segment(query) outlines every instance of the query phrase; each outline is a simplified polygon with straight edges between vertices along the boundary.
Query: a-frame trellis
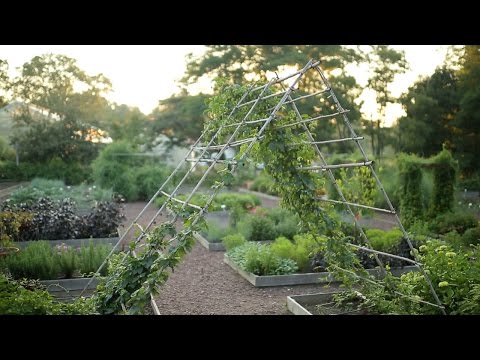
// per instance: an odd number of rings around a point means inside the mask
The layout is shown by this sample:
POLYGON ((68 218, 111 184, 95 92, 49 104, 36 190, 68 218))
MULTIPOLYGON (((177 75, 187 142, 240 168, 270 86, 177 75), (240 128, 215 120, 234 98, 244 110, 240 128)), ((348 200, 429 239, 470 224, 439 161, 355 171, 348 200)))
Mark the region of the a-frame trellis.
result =
MULTIPOLYGON (((238 119, 238 113, 242 114, 241 121, 227 122, 212 131, 208 127, 191 147, 181 162, 160 187, 144 208, 127 228, 117 244, 117 246, 125 239, 145 212, 154 202, 157 197, 165 197, 165 201, 134 241, 137 245, 155 223, 160 214, 164 213, 168 204, 176 204, 182 210, 189 208, 195 212, 193 220, 189 222, 189 226, 195 225, 207 212, 208 207, 224 185, 223 181, 215 186, 202 207, 189 202, 218 164, 225 166, 229 173, 234 173, 238 166, 245 162, 254 145, 262 140, 267 130, 286 108, 295 112, 297 118, 280 127, 292 127, 303 133, 308 140, 300 143, 312 145, 318 159, 309 166, 299 166, 296 171, 323 171, 338 193, 339 200, 317 198, 318 201, 324 201, 343 206, 352 218, 361 236, 365 240, 366 246, 352 245, 364 251, 372 253, 381 270, 385 270, 384 265, 377 255, 390 256, 413 264, 421 271, 431 291, 436 303, 416 300, 440 308, 445 313, 442 305, 426 273, 414 252, 415 260, 373 250, 367 237, 358 222, 353 209, 362 208, 392 214, 412 251, 413 246, 409 236, 402 224, 373 166, 373 162, 369 160, 360 142, 363 138, 357 135, 347 116, 348 111, 342 107, 323 72, 319 66, 320 62, 311 60, 301 70, 281 78, 277 75, 264 85, 249 87, 230 111, 228 117, 238 119), (337 169, 363 167, 367 168, 388 205, 385 210, 347 200, 338 184, 334 171, 337 169), (340 142, 352 143, 362 158, 361 162, 338 164, 329 164, 325 153, 321 151, 322 146, 340 142), (310 126, 319 121, 333 121, 342 121, 349 133, 347 137, 332 139, 316 139, 310 126), (307 117, 301 115, 297 105, 307 99, 316 97, 321 101, 328 101, 332 109, 331 113, 322 113, 307 117), (196 179, 188 190, 185 200, 179 199, 178 195, 195 172, 206 164, 206 170, 201 170, 201 177, 196 179), (229 160, 222 158, 227 149, 242 146, 242 151, 240 157, 229 160), (261 118, 255 115, 257 110, 268 100, 270 105, 275 98, 277 104, 266 109, 269 116, 261 118), (302 85, 306 73, 314 72, 308 79, 315 78, 312 85, 316 85, 317 91, 308 91, 312 86, 311 80, 306 92, 302 85), (242 136, 246 127, 256 129, 254 135, 242 136), (307 95, 293 96, 301 89, 307 95)), ((169 222, 173 223, 180 218, 177 211, 169 222)), ((177 235, 171 241, 174 245, 176 239, 177 235)))

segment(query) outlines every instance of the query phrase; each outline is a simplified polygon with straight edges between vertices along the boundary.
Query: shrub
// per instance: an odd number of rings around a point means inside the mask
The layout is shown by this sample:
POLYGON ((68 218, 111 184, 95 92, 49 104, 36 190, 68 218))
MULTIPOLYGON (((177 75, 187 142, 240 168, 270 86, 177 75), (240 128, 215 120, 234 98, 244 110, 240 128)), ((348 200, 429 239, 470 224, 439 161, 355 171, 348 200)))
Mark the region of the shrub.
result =
POLYGON ((402 154, 398 159, 400 179, 399 185, 400 193, 400 212, 403 224, 408 228, 416 221, 422 219, 424 211, 423 208, 423 199, 421 189, 422 180, 421 159, 414 155, 410 155, 402 154))
POLYGON ((303 230, 300 226, 300 220, 298 216, 290 211, 280 208, 276 208, 272 209, 269 209, 266 216, 273 221, 275 232, 275 237, 284 236, 291 239, 303 230))
POLYGON ((158 166, 144 165, 136 170, 135 179, 136 185, 138 189, 138 199, 144 200, 148 200, 154 195, 170 174, 172 170, 169 166, 158 166))
POLYGON ((30 180, 36 177, 41 177, 51 179, 61 179, 69 185, 78 184, 91 180, 90 175, 91 171, 89 166, 77 162, 67 163, 57 158, 55 158, 46 163, 36 163, 20 162, 18 167, 14 161, 7 161, 0 165, 0 179, 30 180))
POLYGON ((118 237, 118 228, 125 217, 122 212, 122 208, 120 204, 111 202, 100 202, 95 206, 93 207, 89 213, 79 218, 76 225, 77 227, 77 237, 81 238, 98 237, 118 237))
POLYGON ((234 248, 242 245, 246 243, 246 241, 243 235, 236 233, 238 234, 232 234, 225 236, 222 238, 222 242, 224 245, 227 251, 228 251, 234 248))
POLYGON ((461 238, 463 243, 465 246, 474 245, 480 245, 480 226, 478 226, 473 228, 467 229, 461 238))
POLYGON ((105 147, 100 153, 98 157, 92 162, 93 178, 95 182, 104 188, 110 188, 114 191, 124 196, 127 200, 132 201, 137 199, 139 190, 136 181, 136 171, 134 168, 137 164, 133 155, 136 149, 133 145, 125 142, 115 142, 105 147))
POLYGON ((439 214, 445 213, 453 210, 454 198, 454 193, 456 181, 456 174, 458 166, 458 162, 454 160, 450 151, 444 149, 434 157, 431 160, 433 168, 433 173, 434 177, 433 182, 433 189, 432 200, 429 212, 435 216, 439 214))
POLYGON ((272 195, 278 195, 278 193, 275 189, 275 184, 273 180, 266 172, 262 172, 259 176, 256 177, 254 181, 251 185, 250 188, 251 190, 269 194, 272 195))
POLYGON ((467 229, 472 228, 477 226, 478 222, 474 216, 469 213, 458 212, 454 213, 448 213, 437 216, 430 224, 430 229, 434 232, 438 234, 445 234, 452 231, 456 231, 460 234, 463 234, 467 229))
MULTIPOLYGON (((399 186, 398 182, 399 180, 398 167, 393 164, 382 164, 377 168, 378 175, 386 192, 388 195, 391 202, 395 208, 398 208, 400 203, 399 192, 398 190, 399 186)), ((374 203, 375 207, 387 209, 388 205, 382 192, 378 191, 375 198, 374 203)))
POLYGON ((265 216, 254 216, 249 214, 237 223, 237 228, 244 237, 249 241, 261 241, 274 240, 276 236, 275 226, 272 220, 265 216))

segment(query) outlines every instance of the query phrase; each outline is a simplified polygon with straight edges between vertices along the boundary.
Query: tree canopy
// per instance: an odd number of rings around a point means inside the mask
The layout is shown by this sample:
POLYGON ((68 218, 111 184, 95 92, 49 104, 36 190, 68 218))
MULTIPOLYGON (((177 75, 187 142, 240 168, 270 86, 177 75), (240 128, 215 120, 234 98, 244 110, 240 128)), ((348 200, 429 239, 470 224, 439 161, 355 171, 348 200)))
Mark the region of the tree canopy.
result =
POLYGON ((184 93, 179 95, 174 95, 169 98, 159 101, 159 105, 151 114, 152 121, 151 126, 151 134, 155 136, 161 133, 169 137, 173 145, 191 141, 194 140, 200 136, 206 116, 204 114, 206 107, 206 99, 210 97, 204 94, 194 95, 188 95, 184 93))
POLYGON ((480 45, 469 45, 464 47, 460 57, 460 61, 449 61, 431 75, 417 81, 401 99, 406 115, 398 121, 399 139, 399 146, 400 150, 426 156, 430 156, 442 150, 442 144, 453 151, 455 157, 459 162, 462 177, 471 177, 480 167, 480 159, 478 155, 478 145, 480 141, 480 116, 477 111, 480 103, 480 45))
POLYGON ((111 89, 111 82, 101 74, 93 76, 88 75, 78 67, 76 60, 63 55, 46 54, 41 56, 36 56, 21 67, 20 73, 11 83, 13 97, 25 104, 14 116, 14 131, 11 137, 11 142, 17 144, 21 159, 42 162, 58 157, 66 161, 88 162, 95 156, 96 152, 90 139, 95 135, 95 128, 91 126, 98 121, 108 103, 103 95, 111 89))

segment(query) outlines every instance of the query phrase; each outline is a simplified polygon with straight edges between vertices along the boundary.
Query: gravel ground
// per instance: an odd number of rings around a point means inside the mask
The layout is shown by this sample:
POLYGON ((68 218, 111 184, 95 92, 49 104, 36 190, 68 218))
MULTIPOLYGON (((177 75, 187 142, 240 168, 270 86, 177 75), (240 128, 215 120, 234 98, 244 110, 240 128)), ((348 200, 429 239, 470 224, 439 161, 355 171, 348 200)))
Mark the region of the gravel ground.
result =
MULTIPOLYGON (((223 262, 223 252, 209 252, 197 242, 191 252, 187 254, 155 298, 158 307, 161 314, 170 315, 174 314, 223 315, 285 315, 290 314, 286 308, 286 296, 293 295, 329 291, 335 287, 329 289, 321 285, 303 285, 261 288, 256 288, 239 275, 223 262)), ((124 223, 126 227, 135 218, 146 204, 142 202, 126 203, 125 209, 126 219, 124 223)), ((145 226, 155 213, 157 209, 152 205, 139 220, 139 224, 145 226)), ((382 216, 375 219, 369 219, 370 225, 375 222, 378 227, 391 227, 389 219, 382 216)), ((277 205, 276 201, 262 199, 262 205, 266 207, 273 207, 277 205)), ((165 215, 158 218, 157 225, 165 220, 165 215)), ((133 235, 126 236, 126 241, 132 240, 133 235)))
POLYGON ((229 315, 283 315, 289 314, 286 308, 286 296, 291 295, 327 291, 322 285, 305 285, 259 288, 254 287, 227 265, 223 263, 223 252, 209 252, 197 242, 191 252, 187 254, 181 263, 175 270, 159 294, 155 299, 161 314, 229 315))
MULTIPOLYGON (((223 252, 209 252, 197 242, 191 252, 186 255, 155 299, 161 314, 233 314, 237 315, 248 314, 267 314, 278 315, 289 314, 286 308, 286 296, 316 292, 327 291, 322 285, 304 285, 262 288, 256 288, 249 283, 223 262, 223 252)), ((141 202, 126 203, 125 212, 127 219, 124 223, 127 227, 146 204, 141 202)), ((143 226, 154 216, 156 208, 151 207, 138 222, 143 226)), ((132 235, 126 238, 131 239, 132 235)))

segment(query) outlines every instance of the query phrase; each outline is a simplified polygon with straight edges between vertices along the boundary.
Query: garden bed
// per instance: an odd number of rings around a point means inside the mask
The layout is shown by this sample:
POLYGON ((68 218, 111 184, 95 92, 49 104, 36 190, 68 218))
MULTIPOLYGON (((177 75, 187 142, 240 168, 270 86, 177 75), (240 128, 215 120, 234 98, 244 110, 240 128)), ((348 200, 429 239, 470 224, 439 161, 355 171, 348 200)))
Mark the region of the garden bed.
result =
MULTIPOLYGON (((92 278, 73 278, 71 279, 41 280, 40 282, 47 287, 47 291, 58 300, 65 301, 71 301, 80 296, 81 293, 85 287, 92 278)), ((92 280, 92 281, 83 295, 83 296, 88 297, 92 295, 98 284, 99 280, 96 278, 92 280)))
POLYGON ((332 301, 333 303, 332 295, 340 292, 330 292, 328 293, 319 293, 287 296, 287 307, 289 311, 295 315, 367 315, 366 310, 357 310, 349 311, 333 306, 332 301), (317 305, 324 305, 321 312, 317 307, 317 305))
MULTIPOLYGON (((210 241, 199 233, 195 232, 194 235, 195 239, 205 248, 209 251, 226 251, 226 249, 223 243, 221 242, 212 242, 210 241)), ((268 240, 266 241, 255 241, 255 243, 264 244, 270 244, 274 241, 268 240)))
POLYGON ((195 232, 194 235, 195 239, 204 247, 209 251, 224 251, 226 250, 224 244, 221 242, 211 242, 200 234, 201 233, 195 232))
MULTIPOLYGON (((256 287, 280 286, 293 285, 300 285, 326 283, 339 282, 328 272, 308 273, 300 274, 280 275, 258 276, 254 274, 246 272, 233 262, 226 253, 224 256, 224 262, 236 271, 249 282, 256 287)), ((392 268, 391 272, 394 276, 398 276, 406 272, 418 270, 415 266, 406 266, 402 268, 392 268)), ((378 276, 380 270, 376 269, 368 269, 367 272, 372 275, 378 276)))

